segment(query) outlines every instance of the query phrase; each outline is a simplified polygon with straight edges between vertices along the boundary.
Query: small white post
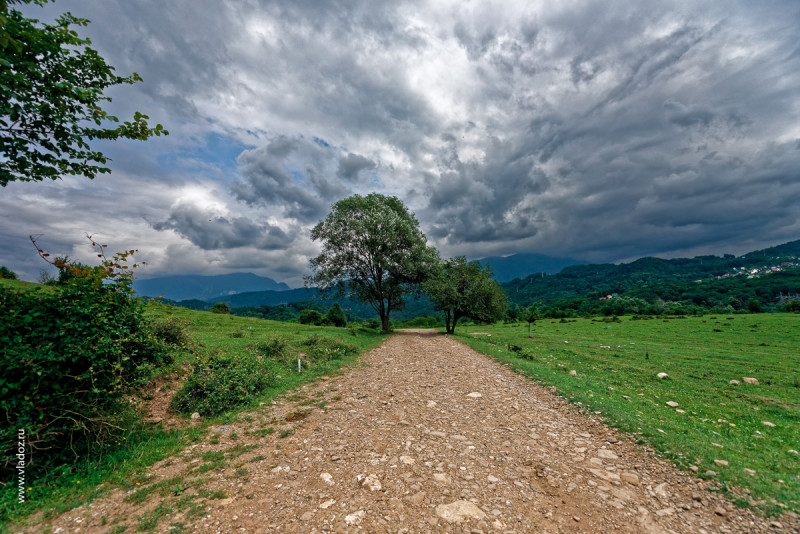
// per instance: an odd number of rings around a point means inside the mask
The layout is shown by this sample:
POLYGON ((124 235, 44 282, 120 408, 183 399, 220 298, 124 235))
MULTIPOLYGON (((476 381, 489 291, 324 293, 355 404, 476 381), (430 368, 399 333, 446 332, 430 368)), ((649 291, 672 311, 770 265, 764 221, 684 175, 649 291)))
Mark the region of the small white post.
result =
POLYGON ((298 373, 301 373, 301 359, 298 358, 297 362, 298 364, 298 373))

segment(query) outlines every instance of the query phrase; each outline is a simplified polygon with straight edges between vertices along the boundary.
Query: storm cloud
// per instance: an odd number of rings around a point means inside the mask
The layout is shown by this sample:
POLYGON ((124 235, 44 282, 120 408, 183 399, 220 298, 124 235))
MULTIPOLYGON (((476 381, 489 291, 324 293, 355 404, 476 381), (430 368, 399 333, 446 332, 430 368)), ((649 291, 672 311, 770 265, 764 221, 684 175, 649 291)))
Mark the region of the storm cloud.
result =
POLYGON ((284 0, 247 3, 175 0, 164 5, 103 0, 60 0, 43 8, 24 6, 26 12, 44 19, 68 10, 93 22, 81 31, 121 74, 137 71, 145 82, 113 89, 110 111, 125 117, 140 109, 171 130, 170 137, 108 146, 115 181, 70 179, 50 184, 14 184, 3 191, 0 230, 10 238, 0 249, 0 264, 21 265, 28 228, 41 228, 58 246, 79 251, 83 228, 118 219, 113 238, 125 247, 146 248, 154 258, 148 276, 175 269, 203 273, 249 270, 297 285, 317 247, 307 234, 337 199, 375 191, 399 196, 417 215, 423 230, 443 254, 487 255, 531 252, 615 262, 650 254, 665 256, 746 251, 794 239, 800 234, 800 110, 800 51, 796 38, 800 9, 796 2, 645 1, 636 3, 491 1, 309 3, 284 0))

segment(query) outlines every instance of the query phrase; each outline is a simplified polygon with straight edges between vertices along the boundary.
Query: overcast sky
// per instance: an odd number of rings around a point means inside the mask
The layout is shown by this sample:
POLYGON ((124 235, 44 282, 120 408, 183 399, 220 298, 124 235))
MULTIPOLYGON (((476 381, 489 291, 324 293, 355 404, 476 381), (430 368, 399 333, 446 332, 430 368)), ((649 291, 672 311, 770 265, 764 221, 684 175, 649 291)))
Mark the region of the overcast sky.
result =
POLYGON ((796 1, 446 1, 413 2, 383 1, 58 0, 44 8, 25 6, 26 13, 46 20, 67 10, 92 22, 79 30, 120 74, 139 73, 145 81, 113 89, 110 110, 124 119, 141 110, 170 131, 169 137, 96 145, 112 157, 112 173, 92 179, 70 177, 56 182, 12 184, 0 191, 0 263, 35 281, 42 266, 27 236, 40 233, 43 249, 89 262, 94 258, 84 235, 91 232, 112 251, 136 247, 147 264, 140 277, 182 273, 209 274, 250 271, 298 286, 318 245, 310 240, 309 231, 339 198, 375 191, 398 196, 415 214, 428 238, 446 256, 464 254, 471 258, 529 251, 606 263, 650 255, 666 257, 745 252, 800 238, 800 4, 796 1))

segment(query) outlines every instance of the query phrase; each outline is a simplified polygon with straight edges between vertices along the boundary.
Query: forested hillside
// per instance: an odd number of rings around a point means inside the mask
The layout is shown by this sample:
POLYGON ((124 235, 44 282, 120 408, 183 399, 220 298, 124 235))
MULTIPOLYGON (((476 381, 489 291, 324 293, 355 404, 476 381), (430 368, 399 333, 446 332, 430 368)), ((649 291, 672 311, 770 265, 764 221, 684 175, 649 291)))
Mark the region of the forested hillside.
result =
POLYGON ((800 240, 737 257, 732 255, 672 259, 668 260, 650 257, 625 264, 600 264, 568 267, 555 275, 535 274, 503 284, 512 303, 523 306, 537 300, 550 309, 559 309, 580 314, 599 313, 660 313, 672 309, 687 311, 695 307, 740 310, 758 306, 764 310, 780 308, 789 295, 800 294, 800 240), (624 299, 638 299, 634 303, 624 299))

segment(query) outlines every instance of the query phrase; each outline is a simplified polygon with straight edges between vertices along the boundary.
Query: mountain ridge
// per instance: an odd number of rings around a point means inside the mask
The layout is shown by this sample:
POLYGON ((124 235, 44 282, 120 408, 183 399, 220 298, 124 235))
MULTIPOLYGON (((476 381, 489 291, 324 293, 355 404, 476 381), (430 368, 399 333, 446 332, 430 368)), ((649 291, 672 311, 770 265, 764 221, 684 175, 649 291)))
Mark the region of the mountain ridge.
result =
POLYGON ((529 275, 538 273, 555 274, 567 267, 577 265, 587 265, 591 263, 573 258, 557 257, 533 253, 519 253, 506 256, 490 256, 478 260, 482 265, 491 267, 497 281, 502 283, 525 277, 529 275))
POLYGON ((220 275, 174 275, 134 281, 133 288, 141 295, 149 297, 161 297, 175 301, 196 299, 207 300, 228 295, 256 291, 287 291, 292 289, 284 283, 252 273, 232 273, 220 275))

